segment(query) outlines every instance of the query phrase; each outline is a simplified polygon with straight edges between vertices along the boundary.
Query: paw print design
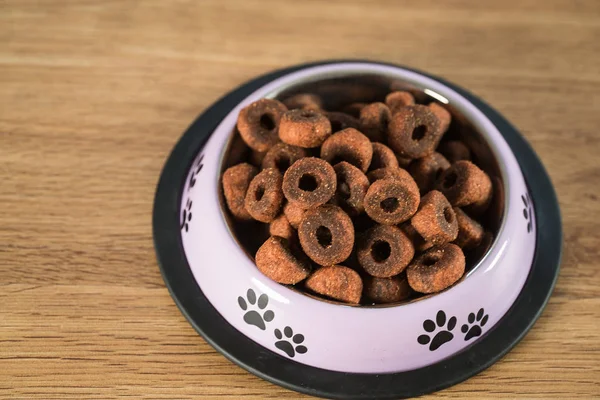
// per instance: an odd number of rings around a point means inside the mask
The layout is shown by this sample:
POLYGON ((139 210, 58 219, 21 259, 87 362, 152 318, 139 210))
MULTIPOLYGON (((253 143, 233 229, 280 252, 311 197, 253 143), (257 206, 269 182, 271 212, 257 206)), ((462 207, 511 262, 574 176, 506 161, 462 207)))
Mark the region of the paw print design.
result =
POLYGON ((531 232, 532 228, 532 213, 531 200, 527 192, 525 194, 521 196, 521 198, 524 204, 523 214, 525 219, 527 222, 527 233, 531 232))
POLYGON ((421 334, 416 340, 422 345, 426 345, 429 344, 429 351, 435 351, 444 344, 452 340, 454 336, 451 332, 456 325, 457 321, 456 317, 452 317, 448 320, 446 326, 446 315, 444 311, 441 310, 437 313, 435 322, 428 319, 424 321, 423 326, 424 330, 430 334, 421 334), (437 332, 431 340, 431 336, 437 330, 437 332))
POLYGON ((466 334, 463 340, 467 341, 474 337, 479 337, 482 333, 482 327, 486 324, 488 320, 488 316, 482 307, 478 312, 476 317, 474 313, 470 313, 468 317, 468 324, 462 324, 461 331, 466 334))
POLYGON ((204 155, 201 155, 197 161, 192 169, 192 170, 189 181, 189 189, 190 189, 195 186, 196 180, 196 178, 202 169, 203 165, 202 160, 203 162, 204 155))
POLYGON ((191 209, 193 204, 191 200, 192 199, 188 199, 184 208, 182 212, 182 217, 180 225, 180 227, 183 231, 184 228, 187 233, 189 229, 189 224, 192 218, 192 214, 191 209))
POLYGON ((246 323, 257 327, 262 330, 266 330, 266 326, 265 322, 269 322, 273 320, 275 316, 274 312, 270 310, 266 310, 261 316, 261 312, 267 307, 269 299, 266 294, 262 294, 257 298, 255 293, 252 289, 248 289, 245 300, 242 296, 238 297, 238 304, 242 310, 247 311, 244 315, 243 318, 246 323), (249 305, 253 307, 257 306, 259 310, 248 310, 249 305))
POLYGON ((288 326, 286 326, 283 331, 283 335, 279 329, 275 329, 274 334, 278 340, 275 344, 276 347, 286 353, 289 357, 293 358, 297 352, 299 354, 303 354, 308 351, 307 347, 300 344, 304 342, 304 336, 301 334, 294 334, 292 328, 288 326), (285 335, 285 338, 282 336, 285 335))

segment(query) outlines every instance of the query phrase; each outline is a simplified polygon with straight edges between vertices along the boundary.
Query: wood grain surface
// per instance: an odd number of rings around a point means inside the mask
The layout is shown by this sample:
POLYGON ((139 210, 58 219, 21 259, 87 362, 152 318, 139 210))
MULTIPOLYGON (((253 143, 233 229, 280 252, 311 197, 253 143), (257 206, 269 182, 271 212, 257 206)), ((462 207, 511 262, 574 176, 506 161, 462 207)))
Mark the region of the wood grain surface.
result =
POLYGON ((55 1, 1 0, 0 5, 0 399, 102 399, 126 397, 144 399, 307 398, 264 381, 233 365, 201 339, 178 311, 161 278, 154 255, 151 231, 151 212, 154 190, 163 162, 186 127, 204 109, 224 93, 256 75, 295 63, 331 58, 368 58, 405 64, 439 75, 467 88, 493 105, 519 128, 540 155, 556 186, 562 211, 565 238, 562 268, 554 295, 536 326, 511 353, 480 375, 431 396, 435 398, 600 398, 600 5, 599 1, 551 0, 364 2, 319 1, 199 0, 160 1, 74 0, 55 1))

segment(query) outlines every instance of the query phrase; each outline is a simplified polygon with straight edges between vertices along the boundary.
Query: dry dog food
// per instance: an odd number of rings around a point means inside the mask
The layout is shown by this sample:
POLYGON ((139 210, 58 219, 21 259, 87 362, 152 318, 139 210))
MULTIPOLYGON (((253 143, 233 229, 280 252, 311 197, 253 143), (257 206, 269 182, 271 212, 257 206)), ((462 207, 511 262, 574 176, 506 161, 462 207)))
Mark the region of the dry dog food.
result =
POLYGON ((265 275, 275 281, 323 298, 351 304, 384 304, 397 303, 446 289, 460 280, 466 269, 464 250, 473 254, 484 252, 492 238, 480 218, 490 204, 493 193, 492 180, 475 162, 468 145, 451 134, 451 140, 444 140, 444 134, 452 129, 452 115, 445 106, 438 103, 423 104, 425 97, 406 91, 395 91, 373 102, 353 102, 331 110, 319 96, 309 93, 296 94, 281 101, 266 99, 258 100, 241 110, 237 124, 241 139, 251 151, 237 152, 236 164, 224 171, 222 178, 223 195, 231 216, 239 224, 248 224, 250 220, 260 221, 269 235, 266 241, 259 229, 254 236, 261 238, 262 245, 254 249, 257 268, 265 275))
POLYGON ((265 99, 261 99, 242 109, 238 117, 237 127, 243 140, 252 149, 258 152, 266 152, 268 149, 279 141, 278 132, 280 121, 283 115, 287 110, 286 106, 277 100, 265 99))
POLYGON ((399 302, 408 298, 411 296, 412 292, 404 273, 399 275, 389 278, 366 277, 364 284, 364 294, 367 299, 372 302, 378 304, 392 303, 399 302))

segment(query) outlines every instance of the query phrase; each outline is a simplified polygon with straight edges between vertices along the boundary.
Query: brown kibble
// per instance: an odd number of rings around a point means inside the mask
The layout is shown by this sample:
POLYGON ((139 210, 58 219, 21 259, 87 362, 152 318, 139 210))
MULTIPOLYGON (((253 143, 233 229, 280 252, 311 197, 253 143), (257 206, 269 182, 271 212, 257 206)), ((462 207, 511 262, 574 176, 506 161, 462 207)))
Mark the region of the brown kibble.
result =
POLYGON ((396 91, 387 95, 385 99, 385 103, 389 108, 392 114, 394 114, 402 108, 408 106, 414 105, 415 101, 414 96, 410 93, 406 91, 396 91))
POLYGON ((257 251, 255 258, 257 268, 265 275, 278 283, 294 285, 307 278, 311 270, 310 262, 304 257, 298 256, 297 252, 292 249, 288 240, 284 238, 276 236, 271 236, 257 251))
POLYGON ((364 198, 370 184, 364 173, 354 166, 347 162, 343 161, 335 165, 334 168, 337 178, 336 193, 334 198, 336 206, 338 205, 351 216, 356 216, 364 211, 364 198))
POLYGON ((281 214, 269 223, 269 232, 271 236, 276 236, 284 238, 289 240, 293 238, 295 233, 294 229, 292 227, 284 214, 281 214))
POLYGON ((282 174, 296 161, 307 156, 307 151, 300 147, 294 146, 284 143, 279 143, 275 145, 267 152, 262 161, 262 169, 271 168, 277 168, 282 174))
POLYGON ((371 141, 378 142, 385 142, 387 135, 388 124, 391 118, 391 113, 389 109, 385 104, 378 102, 372 103, 362 108, 359 115, 361 130, 371 141))
POLYGON ((311 207, 315 207, 325 203, 331 199, 336 190, 336 183, 337 179, 333 167, 325 161, 314 157, 306 157, 295 162, 286 172, 283 179, 283 192, 288 201, 306 209, 311 207))
POLYGON ((434 103, 429 104, 429 107, 438 119, 440 123, 439 127, 441 136, 445 133, 450 125, 451 121, 451 115, 449 111, 440 104, 434 102, 434 103))
POLYGON ((332 134, 348 128, 353 128, 358 130, 360 128, 360 124, 358 120, 350 115, 345 113, 339 112, 326 112, 325 114, 331 124, 331 128, 332 134))
POLYGON ((342 110, 344 113, 349 115, 355 118, 359 118, 361 110, 366 106, 367 106, 367 103, 357 102, 348 105, 343 108, 342 110))
POLYGON ((382 143, 377 143, 372 143, 373 153, 371 163, 369 167, 369 171, 371 171, 382 168, 391 168, 395 169, 399 167, 398 160, 396 156, 390 148, 382 143))
POLYGON ((399 226, 402 230, 412 242, 416 252, 422 252, 434 246, 431 242, 427 242, 413 227, 410 223, 410 221, 408 221, 399 226))
POLYGON ((255 256, 257 268, 273 280, 288 285, 302 284, 300 291, 351 304, 397 304, 448 288, 460 281, 468 267, 473 268, 489 250, 500 222, 497 217, 505 209, 502 181, 468 160, 475 156, 466 141, 472 128, 460 113, 451 114, 452 107, 403 82, 394 82, 383 103, 382 86, 356 85, 320 86, 318 90, 324 97, 307 92, 281 96, 283 102, 265 99, 254 102, 241 111, 223 163, 223 202, 231 212, 234 233, 244 249, 255 256))
POLYGON ((284 104, 276 100, 270 99, 261 99, 243 108, 240 112, 237 122, 237 127, 242 138, 250 148, 259 152, 266 152, 268 149, 279 141, 277 132, 282 116, 287 110, 284 104))
POLYGON ((434 189, 422 197, 418 210, 412 218, 410 223, 413 227, 425 241, 437 245, 452 241, 457 238, 458 230, 458 225, 456 216, 450 204, 442 193, 434 189))
POLYGON ((419 202, 419 191, 414 181, 410 182, 393 179, 380 179, 371 184, 364 199, 365 212, 374 220, 382 224, 391 225, 398 224, 407 220, 416 212, 419 202))
POLYGON ((389 278, 383 278, 371 277, 365 278, 364 285, 364 291, 365 297, 375 304, 382 304, 398 302, 409 298, 412 292, 405 274, 403 274, 389 278))
POLYGON ((245 198, 245 205, 246 209, 251 216, 258 221, 267 223, 273 220, 279 213, 283 202, 282 183, 282 176, 277 169, 270 168, 262 171, 254 177, 249 186, 245 198))
MULTIPOLYGON (((470 215, 477 218, 481 217, 488 209, 490 205, 493 196, 490 194, 489 196, 481 199, 481 200, 465 206, 463 206, 463 210, 470 215)), ((492 191, 493 193, 493 188, 492 191)))
POLYGON ((378 168, 368 173, 367 176, 370 182, 372 183, 378 180, 383 179, 390 178, 400 180, 404 180, 412 182, 416 185, 411 175, 405 170, 401 168, 378 168))
POLYGON ((464 211, 457 207, 453 208, 458 225, 458 235, 454 243, 464 249, 472 249, 477 247, 482 241, 484 234, 483 228, 479 223, 468 216, 464 211))
POLYGON ((287 202, 283 207, 283 211, 288 221, 293 228, 297 229, 303 217, 306 210, 294 203, 287 202))
POLYGON ((422 293, 435 293, 443 290, 449 287, 455 283, 463 276, 465 269, 465 258, 461 248, 451 243, 447 243, 440 246, 436 246, 430 249, 420 256, 416 258, 413 262, 407 269, 407 277, 409 284, 413 290, 422 293))
POLYGON ((412 243, 402 230, 394 226, 386 225, 377 225, 361 235, 358 241, 357 252, 358 260, 363 269, 370 275, 381 278, 386 278, 394 276, 400 273, 408 266, 414 255, 414 248, 412 243))
POLYGON ((467 145, 460 141, 456 140, 441 142, 438 147, 438 151, 442 154, 452 163, 462 160, 471 160, 471 154, 469 149, 467 145))
POLYGON ((314 272, 306 281, 306 287, 310 290, 318 294, 347 303, 356 304, 360 303, 363 286, 361 279, 357 272, 347 267, 339 265, 334 265, 321 268, 314 272))
POLYGON ((320 97, 314 94, 305 93, 301 93, 292 96, 284 100, 283 103, 289 110, 296 109, 305 109, 319 111, 322 107, 322 101, 320 97))
POLYGON ((373 149, 372 145, 367 137, 357 130, 353 128, 348 128, 334 134, 325 140, 321 148, 320 154, 321 158, 334 165, 342 161, 345 161, 355 166, 365 173, 368 169, 372 159, 373 149))
POLYGON ((352 251, 354 243, 354 228, 351 220, 347 214, 339 207, 330 204, 326 204, 306 211, 298 229, 298 234, 301 246, 307 256, 319 265, 331 265, 339 263, 347 259, 352 251))
POLYGON ((331 125, 328 119, 319 112, 312 110, 295 109, 285 112, 281 118, 279 129, 279 138, 285 143, 304 148, 310 148, 320 146, 327 137, 331 135, 331 125))
POLYGON ((372 183, 368 190, 364 200, 366 213, 374 220, 382 224, 391 225, 398 224, 409 219, 416 211, 418 207, 420 198, 418 187, 408 172, 400 168, 381 168, 368 173, 368 178, 372 183))
POLYGON ((445 170, 450 167, 450 163, 439 153, 435 152, 430 155, 416 160, 409 166, 409 170, 420 190, 421 194, 426 193, 433 189, 437 180, 445 170))
POLYGON ((251 182, 258 172, 258 169, 247 163, 242 163, 227 169, 224 173, 222 179, 223 190, 226 203, 232 215, 239 220, 251 220, 252 218, 245 207, 245 199, 246 193, 251 182))
POLYGON ((401 108, 393 115, 388 127, 389 132, 388 141, 390 148, 403 157, 408 158, 420 158, 432 154, 442 137, 442 134, 439 128, 440 123, 438 119, 429 107, 421 105, 414 105, 401 108))
POLYGON ((487 174, 470 161, 462 160, 450 165, 452 166, 442 173, 436 184, 436 188, 443 193, 452 205, 460 207, 476 203, 479 204, 484 204, 489 201, 492 193, 492 186, 491 181, 487 174))

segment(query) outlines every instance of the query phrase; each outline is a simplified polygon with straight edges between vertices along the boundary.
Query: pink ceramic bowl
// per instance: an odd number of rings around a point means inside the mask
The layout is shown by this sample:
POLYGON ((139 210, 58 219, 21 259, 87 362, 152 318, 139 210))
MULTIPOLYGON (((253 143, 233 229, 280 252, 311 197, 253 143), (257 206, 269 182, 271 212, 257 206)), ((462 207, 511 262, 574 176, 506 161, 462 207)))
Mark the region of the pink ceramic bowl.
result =
POLYGON ((379 63, 342 61, 303 66, 277 72, 246 84, 222 99, 198 119, 181 140, 166 165, 157 192, 154 214, 154 232, 158 256, 165 280, 182 311, 206 339, 227 356, 259 376, 306 393, 343 398, 391 398, 422 393, 453 384, 485 368, 516 344, 537 318, 552 290, 560 259, 561 232, 558 208, 552 187, 543 168, 528 145, 506 121, 477 98, 446 82, 406 68, 379 63), (241 248, 231 230, 219 196, 219 179, 239 110, 257 99, 278 97, 309 88, 327 96, 329 87, 370 81, 388 88, 391 83, 415 88, 447 105, 477 133, 466 139, 488 173, 495 177, 497 204, 494 238, 489 249, 458 284, 444 292, 409 303, 390 307, 352 307, 319 300, 274 282, 260 273, 247 253, 241 248), (493 333, 513 330, 505 337, 493 337, 493 333), (533 305, 522 300, 523 296, 534 298, 533 305))

